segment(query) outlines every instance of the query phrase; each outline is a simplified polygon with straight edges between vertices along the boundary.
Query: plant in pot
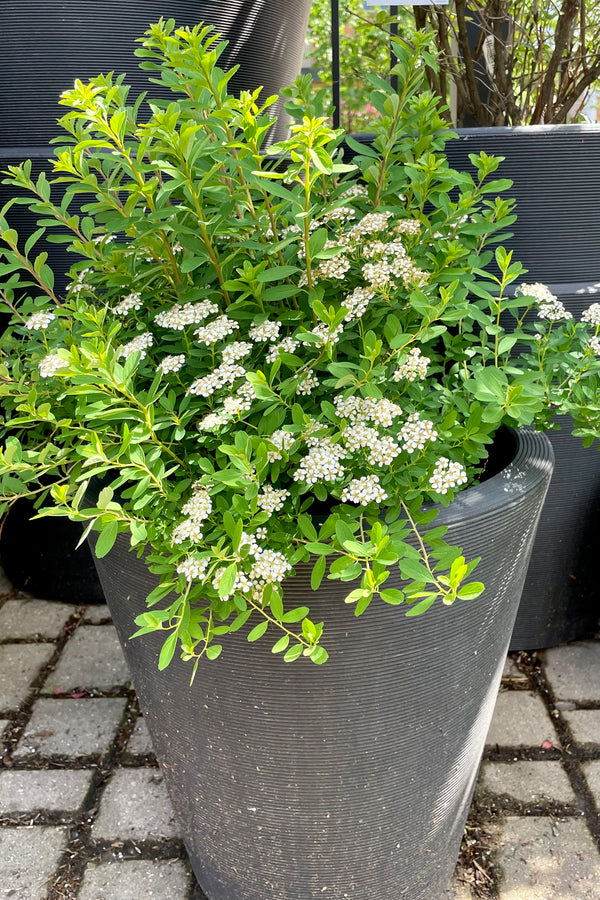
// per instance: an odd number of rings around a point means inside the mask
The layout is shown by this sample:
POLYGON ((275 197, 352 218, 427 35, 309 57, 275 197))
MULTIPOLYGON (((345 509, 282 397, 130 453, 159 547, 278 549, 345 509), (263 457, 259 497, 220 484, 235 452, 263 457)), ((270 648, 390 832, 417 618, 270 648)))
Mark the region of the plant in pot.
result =
POLYGON ((124 85, 102 76, 65 93, 64 137, 55 151, 54 178, 68 188, 58 207, 46 178, 31 180, 27 164, 9 171, 10 185, 29 192, 41 229, 68 226, 75 260, 66 296, 55 295, 51 271, 31 238, 24 252, 3 219, 2 301, 14 318, 0 346, 3 405, 1 479, 3 503, 23 493, 37 495, 41 515, 66 515, 85 527, 198 880, 211 900, 356 896, 421 900, 441 896, 451 877, 553 459, 546 437, 519 426, 546 425, 556 409, 572 416, 578 434, 597 439, 600 315, 596 305, 577 323, 541 284, 528 285, 509 253, 488 248, 504 227, 508 204, 494 196, 503 183, 490 178, 499 161, 480 153, 476 177, 450 169, 443 150, 448 139, 436 97, 425 89, 423 55, 435 66, 429 34, 396 46, 399 94, 375 77, 372 103, 380 112, 377 137, 357 167, 341 162, 342 130, 332 130, 323 114, 325 95, 311 93, 309 76, 285 92, 295 123, 290 138, 266 149, 271 99, 227 93, 228 75, 217 66, 221 47, 207 28, 177 29, 161 22, 146 33, 140 53, 178 93, 172 104, 151 103, 152 115, 139 125, 124 85), (70 197, 84 195, 82 217, 69 215, 70 197), (512 334, 502 325, 505 313, 516 319, 512 334), (497 274, 486 271, 495 254, 497 274))
MULTIPOLYGON (((600 192, 597 175, 600 158, 600 125, 585 123, 585 110, 592 111, 600 74, 598 47, 600 20, 597 4, 566 2, 541 8, 539 4, 458 0, 447 6, 416 6, 390 17, 380 8, 374 25, 382 36, 391 24, 406 36, 426 27, 434 29, 441 65, 426 69, 430 86, 447 104, 446 118, 456 126, 459 139, 447 145, 447 156, 453 167, 474 172, 469 157, 475 151, 505 158, 499 171, 514 182, 510 194, 516 201, 518 217, 505 241, 527 268, 531 281, 544 280, 575 318, 579 318, 600 284, 600 224, 597 214, 600 192)), ((536 649, 585 636, 598 625, 598 606, 595 599, 595 549, 600 533, 600 478, 596 461, 571 434, 568 421, 557 416, 550 436, 556 456, 555 471, 542 516, 510 649, 536 649)), ((343 110, 365 108, 370 89, 360 72, 353 74, 344 54, 342 85, 343 110)), ((365 71, 372 63, 364 12, 354 2, 341 5, 343 27, 352 29, 354 42, 362 47, 365 71)), ((327 40, 316 26, 324 14, 321 3, 314 5, 308 39, 316 44, 315 59, 324 60, 327 40)))
MULTIPOLYGON (((210 0, 131 0, 127 4, 106 0, 82 3, 71 0, 6 0, 2 5, 2 27, 0 31, 0 56, 3 60, 0 84, 0 171, 31 158, 35 175, 47 170, 48 142, 58 134, 59 95, 75 81, 104 72, 126 73, 130 103, 149 88, 148 72, 136 65, 134 39, 157 17, 173 18, 181 25, 195 25, 200 19, 211 24, 229 41, 220 64, 225 68, 236 67, 230 86, 235 92, 261 84, 269 94, 277 93, 300 72, 310 0, 285 5, 275 0, 231 0, 223 5, 210 0), (35 46, 35 57, 23 52, 23 46, 35 46)), ((104 600, 87 545, 74 549, 78 534, 68 519, 61 522, 31 521, 31 504, 25 499, 13 506, 0 534, 0 559, 13 585, 48 598, 79 603, 104 600)), ((48 253, 48 262, 55 274, 55 289, 64 291, 71 260, 64 244, 40 241, 36 248, 48 253)), ((14 206, 9 213, 10 226, 17 229, 23 242, 36 231, 35 218, 25 206, 14 206)), ((288 123, 284 114, 278 117, 279 137, 286 137, 288 123)), ((153 90, 161 99, 169 98, 171 88, 166 83, 153 90)), ((0 207, 11 197, 11 186, 0 186, 0 207)), ((71 204, 72 213, 79 214, 77 198, 71 204)))

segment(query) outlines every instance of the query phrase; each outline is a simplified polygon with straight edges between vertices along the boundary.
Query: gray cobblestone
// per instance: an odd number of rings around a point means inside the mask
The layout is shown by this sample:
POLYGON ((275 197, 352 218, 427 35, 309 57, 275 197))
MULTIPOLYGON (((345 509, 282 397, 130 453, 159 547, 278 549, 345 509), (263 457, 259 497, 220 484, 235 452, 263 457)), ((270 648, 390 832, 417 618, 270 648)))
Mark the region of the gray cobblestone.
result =
POLYGON ((508 763, 483 762, 480 780, 481 786, 490 793, 498 795, 506 795, 515 800, 525 803, 538 803, 547 799, 569 804, 576 805, 577 800, 562 765, 557 761, 519 761, 508 763))
POLYGON ((34 705, 31 718, 13 755, 15 759, 25 759, 37 754, 47 756, 56 754, 74 757, 91 754, 105 753, 113 740, 124 713, 127 700, 118 698, 56 699, 41 698, 34 705))
POLYGON ((89 624, 98 624, 106 622, 111 618, 108 606, 104 604, 95 604, 87 607, 83 619, 84 623, 89 624))
POLYGON ((13 590, 13 586, 6 575, 4 570, 0 565, 0 597, 6 594, 11 592, 13 590))
POLYGON ((597 809, 600 813, 600 760, 594 760, 583 763, 582 767, 592 794, 593 794, 597 809))
POLYGON ((39 669, 50 660, 55 648, 53 644, 20 645, 14 644, 0 645, 0 710, 9 710, 18 708, 28 695, 30 691, 30 684, 37 674, 39 669))
POLYGON ((584 822, 578 818, 558 820, 545 817, 509 817, 502 824, 499 839, 500 850, 499 861, 502 871, 499 900, 598 900, 598 886, 600 879, 600 857, 584 822))
POLYGON ((16 639, 40 637, 47 638, 58 638, 65 624, 76 608, 72 605, 49 601, 33 599, 14 599, 6 601, 0 609, 0 637, 11 640, 16 639))
POLYGON ((580 745, 590 745, 588 744, 600 745, 600 710, 575 710, 563 712, 563 716, 573 732, 575 742, 580 745))
POLYGON ((137 721, 133 732, 127 744, 126 750, 131 754, 145 754, 154 753, 150 735, 144 718, 140 716, 137 721))
POLYGON ((178 836, 178 830, 173 818, 172 810, 165 786, 158 770, 150 768, 117 769, 106 788, 101 800, 98 816, 92 828, 93 838, 142 840, 149 838, 172 838, 178 836))
POLYGON ((0 772, 0 813, 31 812, 37 810, 44 810, 56 812, 71 812, 79 809, 84 799, 92 778, 92 770, 7 770, 0 772))
POLYGON ((183 900, 189 892, 191 878, 183 862, 176 860, 153 861, 147 860, 128 860, 89 865, 86 869, 82 886, 79 895, 79 900, 145 900, 183 900))
POLYGON ((79 626, 66 646, 56 670, 51 674, 43 688, 43 693, 52 693, 56 690, 67 692, 75 688, 96 688, 105 689, 128 684, 131 679, 113 626, 79 626))
POLYGON ((45 900, 48 889, 48 879, 52 876, 67 840, 67 833, 65 827, 20 827, 0 829, 0 900, 45 900))
POLYGON ((527 677, 521 673, 516 664, 515 660, 510 657, 507 657, 504 667, 502 677, 511 679, 525 681, 527 677))
POLYGON ((493 717, 485 743, 490 746, 497 745, 507 747, 532 746, 539 747, 546 740, 550 740, 557 747, 558 739, 552 722, 540 697, 529 691, 503 691, 498 695, 493 717))
POLYGON ((542 657, 545 663, 546 676, 555 694, 557 699, 576 701, 600 701, 600 641, 587 641, 565 645, 545 651, 542 657))

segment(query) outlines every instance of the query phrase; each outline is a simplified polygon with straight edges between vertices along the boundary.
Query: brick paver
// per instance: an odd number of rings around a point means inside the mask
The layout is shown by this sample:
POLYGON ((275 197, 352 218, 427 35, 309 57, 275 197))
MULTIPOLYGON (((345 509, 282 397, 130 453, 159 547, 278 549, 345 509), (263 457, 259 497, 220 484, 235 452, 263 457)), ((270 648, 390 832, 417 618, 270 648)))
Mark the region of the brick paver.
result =
POLYGON ((74 612, 73 605, 49 601, 33 599, 14 599, 6 601, 0 609, 0 639, 11 640, 40 637, 47 638, 58 638, 66 622, 74 612))
POLYGON ((135 755, 143 755, 153 753, 153 748, 150 735, 143 717, 140 716, 137 721, 133 732, 126 748, 128 753, 135 755))
POLYGON ((100 698, 70 699, 40 698, 34 705, 32 715, 13 755, 13 759, 26 759, 36 755, 48 756, 55 755, 62 755, 74 757, 106 752, 112 743, 124 713, 127 701, 119 698, 100 698))
POLYGON ((594 797, 597 809, 600 815, 600 760, 594 760, 592 761, 584 762, 582 767, 587 780, 588 785, 594 797))
POLYGON ((67 830, 63 827, 8 827, 0 829, 0 900, 46 900, 49 882, 55 870, 67 840, 67 830))
POLYGON ((38 644, 34 645, 18 644, 0 645, 0 711, 6 711, 17 709, 30 693, 30 686, 42 666, 49 662, 54 652, 55 648, 53 644, 38 644))
POLYGON ((485 743, 490 746, 497 745, 506 747, 541 746, 544 741, 549 740, 555 745, 559 741, 553 724, 548 714, 541 697, 529 691, 504 691, 498 695, 493 717, 485 743))
POLYGON ((535 804, 549 800, 575 805, 577 800, 566 774, 560 762, 556 761, 518 761, 514 762, 483 762, 480 785, 491 794, 504 795, 519 802, 535 804))
POLYGON ((99 624, 107 622, 110 618, 110 612, 107 605, 103 604, 95 604, 87 607, 84 614, 83 620, 85 624, 99 624))
POLYGON ((39 771, 17 770, 0 771, 0 814, 44 810, 56 812, 69 812, 79 809, 89 788, 93 773, 89 770, 48 770, 39 771))
POLYGON ((130 676, 113 625, 99 626, 83 625, 78 628, 67 645, 56 669, 49 677, 43 688, 43 693, 51 693, 55 691, 68 692, 76 688, 95 688, 106 689, 129 684, 130 676))
POLYGON ((509 817, 504 821, 499 839, 499 863, 502 870, 499 900, 598 900, 600 880, 600 857, 584 822, 579 818, 561 819, 530 817, 509 817))
POLYGON ((191 876, 185 865, 179 860, 127 860, 123 861, 88 865, 78 900, 140 900, 145 897, 154 900, 177 900, 186 896, 191 884, 191 876))
POLYGON ((94 838, 143 840, 149 838, 168 838, 177 837, 179 832, 174 820, 165 785, 158 770, 150 768, 117 769, 103 795, 97 817, 92 829, 94 838))
POLYGON ((576 743, 584 746, 589 744, 600 746, 600 710, 575 710, 563 712, 564 718, 571 729, 576 743))
POLYGON ((600 701, 600 641, 587 641, 564 645, 546 651, 541 655, 545 665, 545 672, 549 683, 555 694, 557 699, 569 700, 577 702, 592 701, 600 701))

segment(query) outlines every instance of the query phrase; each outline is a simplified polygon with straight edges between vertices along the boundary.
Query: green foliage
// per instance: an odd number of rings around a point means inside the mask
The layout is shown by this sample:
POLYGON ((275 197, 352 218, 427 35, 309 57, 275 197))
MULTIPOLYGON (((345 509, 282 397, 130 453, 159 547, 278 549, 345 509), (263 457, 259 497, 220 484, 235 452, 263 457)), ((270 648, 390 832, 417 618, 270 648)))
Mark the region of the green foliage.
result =
POLYGON ((24 245, 9 224, 11 202, 0 214, 0 301, 12 320, 0 343, 1 434, 0 501, 4 508, 24 494, 35 498, 41 515, 66 515, 97 533, 96 554, 102 556, 126 537, 160 580, 137 623, 137 635, 165 631, 159 666, 166 667, 176 653, 193 663, 218 659, 229 633, 239 631, 287 661, 326 662, 327 623, 311 619, 311 605, 289 608, 286 580, 303 571, 315 591, 327 579, 347 584, 346 601, 358 617, 375 601, 400 606, 399 615, 420 616, 433 604, 475 599, 484 587, 471 577, 478 560, 466 560, 433 523, 437 508, 477 478, 498 425, 550 427, 555 412, 571 413, 577 433, 589 444, 599 437, 600 308, 596 305, 576 324, 542 285, 524 286, 522 266, 496 245, 514 219, 510 203, 493 195, 507 184, 492 177, 500 162, 482 153, 473 160, 478 177, 450 170, 443 150, 449 138, 436 97, 426 89, 423 54, 435 68, 431 35, 417 34, 414 46, 396 43, 398 94, 379 76, 369 75, 378 116, 374 146, 360 148, 355 164, 344 163, 339 148, 344 132, 331 130, 323 98, 304 77, 285 93, 294 122, 288 139, 268 148, 271 98, 228 94, 228 75, 217 66, 222 46, 208 28, 182 29, 161 21, 145 34, 139 54, 155 79, 173 89, 173 101, 129 105, 123 79, 102 75, 63 94, 64 115, 51 178, 32 179, 29 162, 6 173, 17 203, 27 202, 40 226, 24 245), (66 243, 74 259, 69 288, 62 295, 38 243, 43 234, 66 243), (63 200, 53 202, 56 184, 67 186, 63 200))

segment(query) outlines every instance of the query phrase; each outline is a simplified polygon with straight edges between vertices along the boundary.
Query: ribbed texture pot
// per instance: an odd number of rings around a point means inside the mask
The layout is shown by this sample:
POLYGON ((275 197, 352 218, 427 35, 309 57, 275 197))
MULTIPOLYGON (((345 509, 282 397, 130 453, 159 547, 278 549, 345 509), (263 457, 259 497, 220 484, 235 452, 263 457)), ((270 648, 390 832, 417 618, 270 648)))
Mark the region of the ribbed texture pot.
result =
POLYGON ((537 520, 552 469, 552 450, 544 436, 521 432, 512 464, 488 481, 465 491, 436 520, 449 525, 449 540, 464 547, 467 557, 484 556, 477 575, 488 585, 483 597, 448 608, 438 603, 422 617, 406 619, 402 609, 375 602, 359 620, 342 600, 349 586, 327 581, 315 595, 309 588, 309 566, 299 566, 297 576, 285 585, 285 604, 289 608, 308 601, 315 621, 323 620, 330 659, 322 668, 303 660, 287 665, 270 651, 271 641, 248 644, 242 632, 226 637, 219 661, 201 663, 193 687, 189 687, 190 666, 175 660, 162 674, 156 670, 161 637, 156 635, 131 640, 133 618, 145 609, 144 597, 156 582, 122 536, 112 552, 96 563, 198 880, 210 900, 343 900, 438 900, 450 883, 515 616, 537 520))
POLYGON ((130 98, 149 88, 152 96, 174 97, 170 91, 149 84, 148 73, 141 71, 133 50, 140 46, 135 42, 158 18, 174 18, 178 26, 192 26, 202 21, 212 25, 230 42, 219 62, 224 69, 238 63, 241 67, 230 83, 234 92, 264 86, 264 97, 277 93, 300 73, 311 0, 297 0, 293 3, 267 0, 128 0, 2 0, 0 15, 0 57, 2 61, 2 77, 0 81, 0 145, 17 147, 43 145, 57 134, 56 119, 68 111, 57 103, 60 92, 73 86, 74 78, 85 80, 102 72, 127 73, 127 81, 133 88, 130 98))

